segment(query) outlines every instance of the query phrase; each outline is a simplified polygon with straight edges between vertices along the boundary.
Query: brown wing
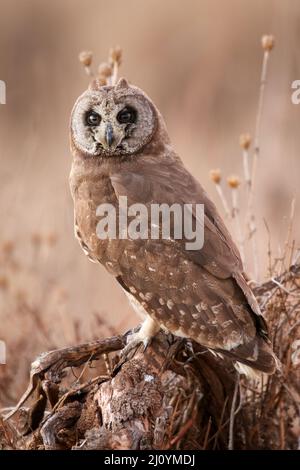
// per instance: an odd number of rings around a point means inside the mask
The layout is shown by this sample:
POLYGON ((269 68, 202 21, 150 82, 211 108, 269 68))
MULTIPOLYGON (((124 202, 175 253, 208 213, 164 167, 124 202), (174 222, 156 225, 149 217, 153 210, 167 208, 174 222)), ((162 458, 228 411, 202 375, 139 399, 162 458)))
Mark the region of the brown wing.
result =
POLYGON ((153 203, 181 204, 188 203, 205 204, 204 236, 204 247, 198 251, 186 251, 185 246, 186 240, 137 240, 127 244, 126 249, 120 258, 120 275, 119 280, 142 304, 146 311, 160 323, 175 334, 191 338, 208 347, 232 356, 240 361, 267 372, 273 371, 275 366, 273 355, 262 336, 266 337, 266 327, 255 299, 243 276, 243 269, 238 251, 216 209, 201 186, 188 172, 177 159, 157 165, 154 158, 136 165, 135 171, 124 171, 111 175, 111 182, 117 196, 127 196, 129 204, 139 202, 149 205, 153 203))

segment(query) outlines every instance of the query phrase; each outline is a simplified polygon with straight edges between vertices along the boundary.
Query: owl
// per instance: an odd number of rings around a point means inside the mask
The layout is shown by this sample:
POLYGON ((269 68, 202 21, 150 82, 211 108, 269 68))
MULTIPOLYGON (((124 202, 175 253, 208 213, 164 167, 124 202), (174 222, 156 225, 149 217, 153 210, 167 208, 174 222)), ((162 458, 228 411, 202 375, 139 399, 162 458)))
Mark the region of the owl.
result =
POLYGON ((75 234, 87 256, 94 262, 101 263, 115 278, 128 297, 135 311, 144 319, 138 332, 129 337, 127 350, 142 342, 145 348, 160 329, 180 337, 195 341, 222 358, 229 357, 238 371, 250 375, 257 371, 272 374, 279 365, 271 347, 266 324, 253 293, 246 280, 239 252, 213 203, 197 180, 190 174, 173 148, 169 138, 165 123, 158 109, 142 90, 130 84, 123 77, 113 86, 104 85, 96 78, 75 103, 71 116, 70 129, 70 140, 73 159, 70 177, 70 185, 74 206, 75 234), (104 203, 117 208, 121 197, 126 197, 129 204, 142 204, 149 208, 153 204, 202 204, 204 208, 204 242, 202 248, 197 250, 187 250, 185 240, 172 237, 145 238, 107 237, 100 238, 97 234, 98 215, 97 208, 104 203))

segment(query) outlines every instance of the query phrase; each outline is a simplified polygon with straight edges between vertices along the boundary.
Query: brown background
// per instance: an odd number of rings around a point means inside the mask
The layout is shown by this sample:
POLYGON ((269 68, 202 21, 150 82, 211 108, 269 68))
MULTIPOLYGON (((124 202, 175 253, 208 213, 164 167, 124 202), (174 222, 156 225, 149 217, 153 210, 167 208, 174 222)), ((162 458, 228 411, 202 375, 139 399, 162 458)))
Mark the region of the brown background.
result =
MULTIPOLYGON (((263 222, 265 217, 270 228, 273 254, 277 255, 279 245, 283 247, 292 196, 299 196, 299 180, 300 106, 291 104, 291 81, 300 78, 300 5, 299 1, 187 0, 183 2, 168 0, 109 0, 54 0, 50 2, 35 0, 0 0, 0 78, 7 83, 7 105, 0 105, 0 214, 1 218, 0 313, 0 337, 7 342, 8 356, 4 374, 11 376, 13 369, 17 384, 11 399, 21 391, 27 365, 34 355, 46 349, 107 334, 108 326, 123 330, 137 322, 121 290, 103 268, 88 262, 73 236, 73 216, 68 184, 68 177, 71 161, 68 140, 68 124, 70 111, 76 98, 87 86, 88 80, 78 61, 78 53, 83 49, 94 50, 96 65, 105 59, 110 46, 120 44, 125 52, 121 73, 148 93, 163 113, 174 145, 190 170, 197 176, 219 207, 219 201, 208 175, 211 168, 220 167, 225 177, 232 173, 242 174, 242 160, 237 138, 241 132, 254 130, 262 56, 260 38, 263 33, 274 33, 277 44, 271 56, 262 126, 262 141, 255 200, 259 228, 260 278, 266 274, 267 235, 263 222)), ((299 242, 299 210, 296 205, 295 237, 299 242)), ((248 267, 251 273, 251 256, 248 252, 248 267)))

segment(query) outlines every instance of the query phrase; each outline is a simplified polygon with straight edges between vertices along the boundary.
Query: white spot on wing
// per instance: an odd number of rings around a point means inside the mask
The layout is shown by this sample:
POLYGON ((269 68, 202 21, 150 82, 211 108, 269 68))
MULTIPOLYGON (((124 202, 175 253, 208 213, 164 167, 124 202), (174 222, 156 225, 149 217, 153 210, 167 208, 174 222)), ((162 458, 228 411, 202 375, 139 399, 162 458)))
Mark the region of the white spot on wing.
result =
POLYGON ((228 338, 223 346, 223 349, 228 350, 234 349, 239 346, 242 342, 242 338, 241 334, 235 331, 232 331, 230 335, 230 338, 228 338))
POLYGON ((219 304, 211 306, 211 308, 214 314, 216 314, 216 315, 220 313, 222 309, 223 304, 221 303, 219 303, 219 304))
POLYGON ((153 298, 153 294, 149 292, 147 292, 144 297, 145 297, 145 300, 149 301, 153 298))

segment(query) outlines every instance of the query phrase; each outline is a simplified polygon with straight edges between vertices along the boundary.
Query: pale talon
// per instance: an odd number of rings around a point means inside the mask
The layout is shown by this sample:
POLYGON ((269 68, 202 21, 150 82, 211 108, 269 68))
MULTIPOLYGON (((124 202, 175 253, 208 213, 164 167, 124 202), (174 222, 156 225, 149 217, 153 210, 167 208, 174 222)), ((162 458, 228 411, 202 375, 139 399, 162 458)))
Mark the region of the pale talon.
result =
POLYGON ((143 338, 143 337, 138 334, 140 333, 136 333, 128 336, 126 345, 123 349, 121 353, 122 356, 125 356, 134 349, 136 349, 142 344, 143 346, 142 351, 143 349, 143 353, 151 342, 152 338, 152 337, 143 338))
POLYGON ((143 344, 143 353, 150 344, 153 338, 159 330, 160 326, 153 320, 148 316, 137 333, 130 334, 127 338, 127 343, 120 354, 124 357, 131 351, 137 348, 141 344, 143 344))

